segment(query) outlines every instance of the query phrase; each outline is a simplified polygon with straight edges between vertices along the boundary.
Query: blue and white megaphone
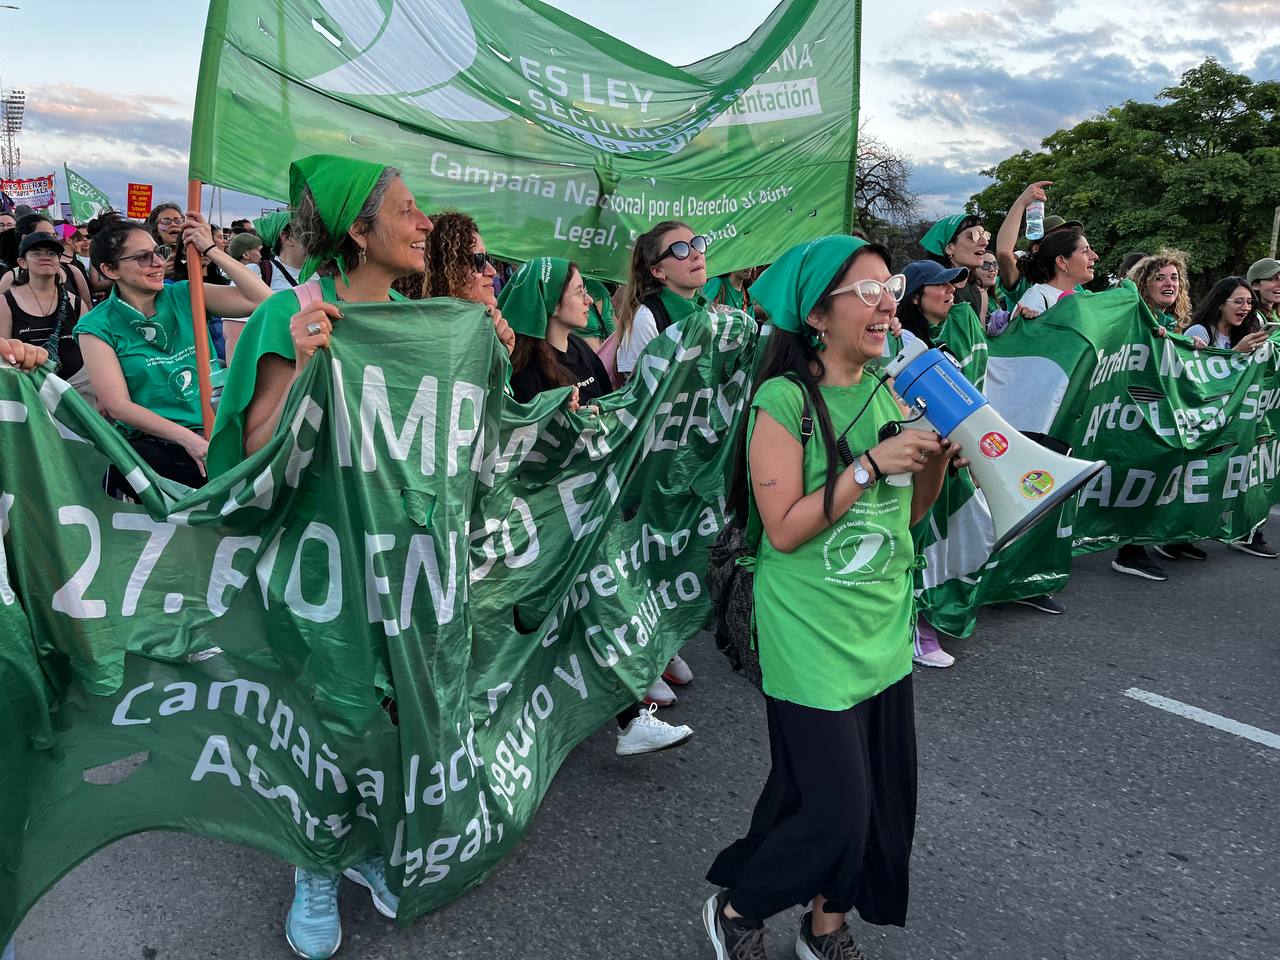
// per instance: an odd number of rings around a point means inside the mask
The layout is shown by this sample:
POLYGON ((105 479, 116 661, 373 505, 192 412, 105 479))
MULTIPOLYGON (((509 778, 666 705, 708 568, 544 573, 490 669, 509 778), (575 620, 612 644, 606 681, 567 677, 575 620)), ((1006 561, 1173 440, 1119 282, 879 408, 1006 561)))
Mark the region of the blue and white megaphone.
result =
POLYGON ((1088 462, 1053 452, 1019 432, 993 410, 984 396, 973 387, 950 356, 907 333, 901 351, 886 365, 886 371, 894 380, 894 388, 908 408, 923 412, 923 419, 914 424, 960 444, 990 508, 996 536, 993 554, 1017 539, 1106 467, 1105 461, 1088 462))

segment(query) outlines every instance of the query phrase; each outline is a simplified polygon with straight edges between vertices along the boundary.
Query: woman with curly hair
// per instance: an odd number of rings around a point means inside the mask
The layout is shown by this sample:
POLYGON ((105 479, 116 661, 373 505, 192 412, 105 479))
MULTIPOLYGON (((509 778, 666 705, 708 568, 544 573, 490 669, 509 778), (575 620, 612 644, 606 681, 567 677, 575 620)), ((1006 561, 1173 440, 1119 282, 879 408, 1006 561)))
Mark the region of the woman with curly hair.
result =
POLYGON ((1191 321, 1191 305, 1184 281, 1187 275, 1186 254, 1172 249, 1161 249, 1154 255, 1143 258, 1129 270, 1127 276, 1137 286, 1139 295, 1161 324, 1178 332, 1182 332, 1191 321))
POLYGON ((424 272, 401 278, 394 286, 397 291, 413 299, 450 297, 484 304, 493 318, 497 336, 510 354, 515 348, 515 334, 504 319, 498 306, 493 280, 497 273, 474 219, 464 213, 451 211, 431 214, 434 230, 428 235, 424 272))

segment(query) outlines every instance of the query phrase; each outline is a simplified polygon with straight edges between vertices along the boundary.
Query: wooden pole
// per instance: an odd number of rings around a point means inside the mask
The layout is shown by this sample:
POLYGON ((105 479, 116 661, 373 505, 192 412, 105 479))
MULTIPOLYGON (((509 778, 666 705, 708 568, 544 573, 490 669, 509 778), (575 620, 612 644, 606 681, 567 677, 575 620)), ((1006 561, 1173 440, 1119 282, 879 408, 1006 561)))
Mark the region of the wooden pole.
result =
MULTIPOLYGON (((204 436, 208 441, 213 431, 214 417, 210 371, 211 366, 210 343, 207 323, 203 271, 200 252, 195 241, 187 243, 187 261, 197 372, 199 385, 204 436)), ((191 179, 188 184, 187 207, 189 211, 200 212, 202 184, 200 180, 191 179)))
POLYGON ((1272 259, 1276 258, 1278 237, 1280 237, 1280 206, 1276 206, 1271 237, 1270 251, 1269 255, 1272 259))

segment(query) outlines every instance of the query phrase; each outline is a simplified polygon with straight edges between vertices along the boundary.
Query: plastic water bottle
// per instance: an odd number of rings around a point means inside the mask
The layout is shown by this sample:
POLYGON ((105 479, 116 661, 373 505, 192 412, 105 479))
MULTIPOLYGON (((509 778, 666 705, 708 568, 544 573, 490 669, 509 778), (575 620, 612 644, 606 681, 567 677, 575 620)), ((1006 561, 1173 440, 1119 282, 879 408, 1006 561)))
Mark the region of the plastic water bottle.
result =
POLYGON ((1040 240, 1044 234, 1044 202, 1039 200, 1030 202, 1026 209, 1026 237, 1029 241, 1040 240))

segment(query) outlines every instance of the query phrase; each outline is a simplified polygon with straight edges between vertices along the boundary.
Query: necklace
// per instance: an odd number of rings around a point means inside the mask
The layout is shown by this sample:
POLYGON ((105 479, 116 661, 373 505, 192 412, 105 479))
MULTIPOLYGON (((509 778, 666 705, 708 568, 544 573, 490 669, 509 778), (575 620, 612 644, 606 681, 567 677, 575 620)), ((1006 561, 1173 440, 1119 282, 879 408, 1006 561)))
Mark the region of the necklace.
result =
POLYGON ((58 293, 56 286, 54 287, 54 296, 50 306, 46 309, 33 286, 28 288, 32 296, 41 312, 39 316, 48 317, 53 313, 57 305, 58 293))

